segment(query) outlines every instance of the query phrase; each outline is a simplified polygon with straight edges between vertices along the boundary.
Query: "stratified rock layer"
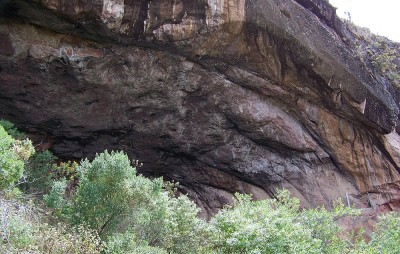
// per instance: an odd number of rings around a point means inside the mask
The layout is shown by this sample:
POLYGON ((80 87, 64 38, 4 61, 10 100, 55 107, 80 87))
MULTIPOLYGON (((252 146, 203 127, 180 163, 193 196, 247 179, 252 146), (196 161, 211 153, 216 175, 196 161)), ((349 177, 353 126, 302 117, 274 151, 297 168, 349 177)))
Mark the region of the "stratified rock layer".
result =
POLYGON ((3 3, 0 29, 0 115, 14 122, 26 131, 50 138, 56 154, 71 158, 89 157, 105 149, 124 149, 130 156, 143 162, 142 173, 180 182, 182 191, 187 192, 208 214, 230 201, 235 191, 252 192, 257 199, 273 195, 275 188, 288 188, 303 201, 303 206, 330 205, 333 200, 348 195, 351 203, 361 207, 382 206, 398 210, 400 198, 400 137, 394 130, 398 119, 397 90, 388 83, 378 83, 354 57, 346 44, 345 32, 332 7, 323 1, 257 0, 136 0, 40 0, 28 1, 16 0, 3 3))

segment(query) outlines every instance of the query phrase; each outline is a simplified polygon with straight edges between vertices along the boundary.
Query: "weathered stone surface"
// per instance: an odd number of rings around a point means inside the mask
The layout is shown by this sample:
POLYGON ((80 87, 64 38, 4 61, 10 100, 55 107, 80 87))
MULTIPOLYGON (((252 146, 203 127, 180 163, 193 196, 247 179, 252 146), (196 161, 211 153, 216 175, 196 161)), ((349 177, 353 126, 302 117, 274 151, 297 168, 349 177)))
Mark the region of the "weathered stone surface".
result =
POLYGON ((0 116, 10 120, 28 132, 50 137, 54 152, 68 158, 89 157, 105 149, 124 149, 133 158, 143 161, 142 173, 181 182, 181 191, 189 193, 207 212, 213 212, 224 203, 229 202, 236 191, 251 192, 258 198, 272 196, 276 187, 288 188, 303 201, 303 206, 329 205, 332 200, 349 194, 353 203, 362 207, 396 204, 400 200, 399 147, 394 129, 399 111, 395 98, 386 85, 378 83, 352 55, 351 50, 339 35, 331 7, 315 0, 305 1, 186 0, 167 1, 97 0, 84 1, 44 0, 27 1, 15 0, 3 5, 2 12, 7 13, 0 23, 0 116), (319 8, 314 14, 309 10, 310 4, 319 8))

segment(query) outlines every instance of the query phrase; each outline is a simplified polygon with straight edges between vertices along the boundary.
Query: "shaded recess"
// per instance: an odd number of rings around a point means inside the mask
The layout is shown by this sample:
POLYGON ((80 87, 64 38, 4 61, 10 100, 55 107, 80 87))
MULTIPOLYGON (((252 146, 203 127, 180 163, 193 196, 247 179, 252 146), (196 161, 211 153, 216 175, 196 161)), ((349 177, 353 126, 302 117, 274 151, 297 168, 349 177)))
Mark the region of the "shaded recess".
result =
POLYGON ((333 199, 349 197, 351 203, 359 207, 387 207, 396 210, 400 199, 399 148, 400 138, 395 129, 399 111, 396 90, 390 82, 383 82, 370 74, 365 64, 356 58, 344 26, 334 14, 334 8, 324 1, 310 0, 247 1, 243 0, 174 0, 140 1, 118 0, 65 1, 61 0, 3 1, 0 23, 0 116, 14 122, 39 142, 48 142, 56 154, 65 158, 91 157, 105 149, 123 149, 132 158, 144 162, 140 172, 149 176, 159 176, 180 182, 182 192, 187 193, 202 207, 205 215, 213 213, 224 204, 231 202, 234 191, 252 193, 256 199, 273 196, 276 188, 287 188, 302 201, 303 206, 331 205, 333 199))

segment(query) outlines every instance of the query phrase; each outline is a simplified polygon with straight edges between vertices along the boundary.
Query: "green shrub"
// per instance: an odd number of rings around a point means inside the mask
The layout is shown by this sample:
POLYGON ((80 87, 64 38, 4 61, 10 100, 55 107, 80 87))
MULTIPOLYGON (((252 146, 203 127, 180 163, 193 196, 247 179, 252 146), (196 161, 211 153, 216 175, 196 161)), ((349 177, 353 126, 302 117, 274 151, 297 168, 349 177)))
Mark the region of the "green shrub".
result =
POLYGON ((4 129, 1 125, 0 127, 0 190, 5 189, 11 186, 19 180, 23 176, 24 168, 24 162, 34 153, 34 149, 30 140, 27 139, 22 141, 13 139, 4 129))
POLYGON ((129 253, 130 253, 134 252, 137 246, 136 237, 134 233, 127 231, 128 232, 120 233, 115 233, 109 236, 107 242, 106 246, 107 244, 106 253, 118 254, 129 253))
MULTIPOLYGON (((163 184, 161 179, 151 180, 136 174, 136 170, 123 152, 105 152, 97 155, 92 161, 84 160, 77 168, 79 183, 76 192, 69 200, 65 198, 66 179, 54 182, 52 190, 45 198, 46 202, 72 220, 76 225, 87 226, 101 236, 107 243, 106 253, 221 253, 364 253, 391 253, 390 250, 397 250, 399 241, 399 218, 393 215, 383 216, 376 232, 372 237, 372 241, 367 243, 361 239, 352 244, 349 237, 335 221, 342 216, 355 215, 356 213, 353 209, 346 207, 340 202, 336 202, 333 209, 329 211, 322 207, 314 209, 299 210, 300 200, 291 197, 287 190, 278 191, 275 199, 252 201, 249 195, 236 194, 236 200, 233 206, 227 206, 214 216, 209 223, 197 217, 199 208, 184 195, 174 197, 175 184, 163 184)), ((98 245, 89 245, 96 249, 98 245)))
POLYGON ((48 191, 51 186, 52 182, 53 175, 52 173, 52 169, 55 168, 54 161, 58 158, 52 154, 49 150, 44 150, 46 151, 39 152, 35 154, 29 159, 25 165, 25 173, 26 182, 24 185, 25 189, 31 192, 37 192, 42 194, 48 191))
POLYGON ((0 126, 4 126, 3 127, 7 133, 15 139, 21 140, 26 138, 26 134, 22 132, 18 131, 14 124, 6 120, 2 119, 0 119, 0 126))
POLYGON ((66 162, 62 162, 58 165, 54 165, 52 175, 53 178, 58 179, 64 178, 68 180, 69 181, 73 182, 78 180, 78 176, 77 167, 79 166, 77 162, 73 161, 68 161, 66 162))
POLYGON ((34 242, 34 231, 32 225, 33 224, 28 221, 23 221, 19 218, 11 218, 8 227, 9 232, 7 241, 8 240, 10 245, 16 247, 14 248, 20 249, 28 247, 34 242))
POLYGON ((396 52, 394 49, 384 48, 382 52, 380 54, 376 54, 374 59, 372 60, 372 64, 377 68, 383 73, 385 73, 393 70, 395 71, 397 67, 394 61, 396 58, 396 52))
POLYGON ((334 209, 330 211, 326 210, 323 206, 315 209, 309 209, 302 211, 299 215, 299 221, 303 227, 308 229, 311 233, 312 238, 317 240, 321 244, 319 248, 322 249, 320 253, 324 253, 328 254, 333 253, 341 253, 350 249, 352 244, 348 241, 349 237, 343 238, 337 237, 340 233, 344 234, 343 230, 335 221, 340 217, 347 215, 351 215, 353 216, 358 214, 358 212, 348 207, 345 207, 342 202, 336 201, 334 204, 334 209))
POLYGON ((44 195, 43 198, 48 207, 53 208, 58 216, 64 216, 68 217, 69 213, 68 212, 70 208, 70 204, 68 201, 65 197, 65 191, 67 186, 67 182, 64 178, 60 180, 54 181, 51 189, 49 193, 49 194, 44 195))
MULTIPOLYGON (((171 193, 172 189, 164 190, 161 178, 151 180, 136 174, 136 169, 132 167, 127 155, 122 152, 106 152, 97 155, 92 161, 84 160, 77 168, 79 184, 75 192, 69 200, 65 200, 65 189, 67 185, 65 180, 55 182, 49 194, 44 197, 47 204, 56 210, 57 214, 66 217, 70 215, 74 225, 86 225, 95 230, 114 247, 109 247, 115 251, 119 248, 126 250, 130 248, 152 248, 147 246, 151 246, 161 248, 169 252, 180 253, 199 253, 211 246, 207 242, 210 232, 206 222, 197 217, 199 208, 185 196, 174 197, 171 193), (117 247, 114 243, 123 241, 123 246, 117 247), (132 239, 126 238, 132 235, 132 239)), ((161 251, 156 248, 154 250, 161 251)))
POLYGON ((107 245, 106 253, 119 254, 123 254, 127 253, 134 254, 140 254, 144 253, 149 254, 165 254, 169 253, 160 248, 156 247, 149 246, 146 244, 140 244, 136 242, 136 237, 134 233, 130 232, 123 233, 117 233, 113 234, 108 238, 107 245))
POLYGON ((167 191, 163 191, 150 202, 141 209, 136 209, 130 219, 134 221, 133 226, 138 240, 145 242, 152 246, 156 246, 161 247, 169 252, 176 253, 207 253, 211 245, 210 239, 211 233, 208 224, 203 220, 198 218, 199 208, 190 200, 186 196, 172 197, 167 191))
POLYGON ((78 163, 74 161, 61 162, 57 165, 55 162, 57 157, 53 155, 50 151, 46 150, 41 152, 37 153, 29 159, 25 166, 25 176, 26 180, 24 186, 26 191, 36 193, 43 194, 48 193, 54 181, 65 179, 68 183, 67 185, 75 186, 78 179, 76 168, 78 167, 78 163))
POLYGON ((380 216, 378 224, 376 226, 375 232, 372 233, 371 240, 369 244, 367 245, 368 253, 400 253, 400 215, 393 212, 385 215, 380 216))
POLYGON ((79 180, 79 185, 77 189, 73 204, 74 222, 78 224, 85 223, 92 228, 96 230, 101 235, 106 235, 120 227, 122 227, 127 224, 121 223, 132 213, 132 209, 142 205, 151 201, 152 197, 161 190, 162 182, 160 179, 152 181, 149 179, 136 175, 136 170, 131 166, 127 155, 122 152, 113 152, 109 153, 106 151, 103 153, 97 154, 93 161, 85 160, 77 168, 79 180))
POLYGON ((34 205, 14 200, 7 200, 0 197, 0 253, 55 253, 74 253, 78 254, 83 253, 87 253, 96 254, 101 253, 105 246, 98 236, 94 231, 81 226, 74 228, 61 223, 51 225, 46 222, 50 220, 34 205))
POLYGON ((33 192, 43 192, 49 188, 51 184, 51 170, 52 164, 56 157, 48 150, 42 152, 36 153, 31 141, 27 139, 25 134, 16 129, 13 123, 5 120, 0 120, 0 127, 10 136, 6 136, 3 131, 0 131, 0 140, 1 152, 4 157, 9 157, 8 162, 3 159, 2 162, 7 164, 11 161, 14 161, 14 166, 8 166, 8 171, 10 175, 13 171, 13 177, 9 176, 9 182, 15 182, 24 176, 24 181, 20 183, 25 190, 29 189, 33 192), (25 162, 25 166, 21 165, 21 161, 25 162), (15 168, 10 171, 10 167, 15 168))
POLYGON ((210 221, 214 228, 214 248, 217 253, 333 253, 346 253, 350 245, 338 237, 337 233, 340 233, 340 228, 335 224, 334 219, 336 215, 342 215, 346 212, 343 206, 339 206, 336 213, 331 213, 322 208, 316 209, 311 209, 304 212, 299 212, 299 200, 294 198, 290 198, 288 191, 279 191, 276 199, 270 199, 259 201, 251 201, 251 196, 236 194, 237 200, 232 207, 226 207, 210 221))

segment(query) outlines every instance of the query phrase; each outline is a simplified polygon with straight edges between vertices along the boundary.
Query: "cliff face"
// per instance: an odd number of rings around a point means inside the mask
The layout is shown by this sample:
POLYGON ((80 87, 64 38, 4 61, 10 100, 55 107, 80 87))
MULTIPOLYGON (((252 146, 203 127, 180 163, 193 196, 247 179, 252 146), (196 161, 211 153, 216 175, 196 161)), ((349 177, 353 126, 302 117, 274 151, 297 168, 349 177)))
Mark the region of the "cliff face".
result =
POLYGON ((0 26, 0 116, 14 122, 25 131, 49 139, 56 154, 71 158, 89 157, 105 149, 124 149, 130 156, 143 162, 142 173, 180 182, 181 188, 209 213, 230 200, 235 191, 252 192, 257 199, 270 196, 277 187, 288 188, 308 206, 331 203, 333 199, 349 195, 350 201, 360 207, 377 206, 387 209, 398 209, 400 200, 400 137, 395 129, 398 118, 398 91, 388 82, 378 82, 354 56, 347 42, 346 31, 334 14, 334 9, 323 0, 151 0, 16 0, 3 2, 0 26))

